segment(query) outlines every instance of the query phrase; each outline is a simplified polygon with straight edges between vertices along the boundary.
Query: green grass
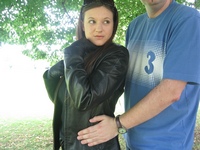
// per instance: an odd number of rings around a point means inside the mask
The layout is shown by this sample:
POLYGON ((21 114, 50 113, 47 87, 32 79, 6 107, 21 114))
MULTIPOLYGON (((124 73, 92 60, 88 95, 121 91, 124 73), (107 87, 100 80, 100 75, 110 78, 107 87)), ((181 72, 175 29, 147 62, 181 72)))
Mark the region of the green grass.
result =
MULTIPOLYGON (((22 119, 0 119, 0 150, 51 150, 53 142, 52 141, 52 120, 49 118, 26 118, 22 119)), ((197 125, 195 131, 195 137, 194 146, 193 150, 199 150, 200 148, 200 113, 197 117, 197 125)), ((124 140, 122 136, 119 136, 120 144, 122 150, 125 150, 125 144, 124 140)))
POLYGON ((44 118, 46 119, 26 119, 20 120, 14 119, 4 120, 0 120, 0 149, 3 150, 51 150, 52 148, 52 132, 51 121, 52 120, 44 118))
MULTIPOLYGON (((43 118, 32 118, 28 119, 26 118, 24 119, 10 119, 6 120, 0 119, 0 150, 28 150, 51 150, 52 148, 53 143, 52 134, 52 121, 51 119, 43 118)), ((119 136, 121 149, 123 150, 125 149, 125 145, 124 140, 122 136, 119 136)))

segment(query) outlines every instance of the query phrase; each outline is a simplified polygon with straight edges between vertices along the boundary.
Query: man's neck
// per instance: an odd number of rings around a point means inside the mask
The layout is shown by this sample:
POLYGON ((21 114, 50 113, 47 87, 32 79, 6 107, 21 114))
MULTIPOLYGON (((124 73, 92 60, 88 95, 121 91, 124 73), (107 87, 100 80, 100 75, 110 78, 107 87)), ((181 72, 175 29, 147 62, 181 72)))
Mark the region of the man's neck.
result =
POLYGON ((169 8, 167 7, 171 4, 172 0, 166 0, 166 1, 158 3, 157 3, 150 5, 145 5, 146 10, 149 17, 150 18, 155 18, 161 14, 166 8, 169 8))

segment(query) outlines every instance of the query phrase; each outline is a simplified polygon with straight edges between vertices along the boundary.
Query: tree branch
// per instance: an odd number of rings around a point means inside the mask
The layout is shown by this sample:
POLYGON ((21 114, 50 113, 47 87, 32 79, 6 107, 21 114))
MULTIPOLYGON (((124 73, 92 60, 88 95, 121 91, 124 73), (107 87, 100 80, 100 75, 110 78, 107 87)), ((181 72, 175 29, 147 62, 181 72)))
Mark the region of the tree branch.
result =
POLYGON ((65 7, 66 1, 67 0, 63 0, 62 5, 63 8, 65 13, 66 13, 70 20, 70 21, 74 26, 75 28, 76 26, 74 23, 74 22, 72 18, 67 11, 65 7))

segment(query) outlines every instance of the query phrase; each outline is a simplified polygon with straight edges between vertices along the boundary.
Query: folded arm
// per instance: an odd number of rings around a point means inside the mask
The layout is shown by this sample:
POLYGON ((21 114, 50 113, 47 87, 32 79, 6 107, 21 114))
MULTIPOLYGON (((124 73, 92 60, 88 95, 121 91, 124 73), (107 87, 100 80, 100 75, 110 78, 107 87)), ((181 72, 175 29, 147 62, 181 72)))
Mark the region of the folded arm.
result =
POLYGON ((69 94, 72 100, 73 105, 78 109, 83 110, 90 109, 90 108, 99 104, 110 97, 114 93, 118 86, 121 86, 122 82, 123 84, 128 65, 128 50, 125 51, 118 48, 118 46, 113 47, 114 49, 108 53, 104 57, 104 55, 97 61, 91 74, 88 74, 84 67, 84 62, 85 52, 88 52, 90 48, 95 50, 91 44, 87 42, 85 47, 81 46, 84 44, 77 43, 65 49, 64 55, 65 65, 65 76, 67 88, 69 94))

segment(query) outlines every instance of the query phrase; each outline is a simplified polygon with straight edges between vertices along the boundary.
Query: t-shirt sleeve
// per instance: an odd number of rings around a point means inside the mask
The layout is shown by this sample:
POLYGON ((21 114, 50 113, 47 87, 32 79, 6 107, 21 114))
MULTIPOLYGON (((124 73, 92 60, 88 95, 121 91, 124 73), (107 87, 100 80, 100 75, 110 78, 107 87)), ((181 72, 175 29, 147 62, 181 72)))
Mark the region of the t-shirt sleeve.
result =
POLYGON ((168 36, 169 40, 167 44, 167 48, 166 57, 164 63, 163 78, 166 78, 178 80, 200 84, 200 15, 196 13, 191 16, 185 17, 184 17, 177 19, 173 25, 174 26, 172 32, 171 30, 171 35, 168 36))

